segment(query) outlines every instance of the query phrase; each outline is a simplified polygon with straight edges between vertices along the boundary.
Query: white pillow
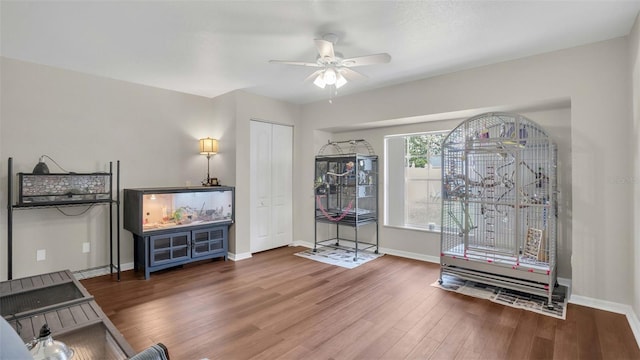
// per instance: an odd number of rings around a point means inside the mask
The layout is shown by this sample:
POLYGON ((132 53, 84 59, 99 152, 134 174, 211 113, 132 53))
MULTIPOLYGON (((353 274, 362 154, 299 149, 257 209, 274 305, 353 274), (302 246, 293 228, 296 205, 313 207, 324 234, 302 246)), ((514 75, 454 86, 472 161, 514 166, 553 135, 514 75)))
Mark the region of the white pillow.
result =
POLYGON ((9 323, 0 315, 0 359, 7 360, 33 360, 33 358, 29 351, 28 351, 24 342, 9 323))

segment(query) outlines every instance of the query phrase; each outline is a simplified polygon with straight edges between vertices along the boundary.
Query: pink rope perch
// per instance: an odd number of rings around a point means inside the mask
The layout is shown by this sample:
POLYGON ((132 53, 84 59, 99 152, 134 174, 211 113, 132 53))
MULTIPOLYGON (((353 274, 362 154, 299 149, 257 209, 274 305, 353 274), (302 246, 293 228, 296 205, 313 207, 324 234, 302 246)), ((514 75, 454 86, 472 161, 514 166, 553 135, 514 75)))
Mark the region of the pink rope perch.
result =
POLYGON ((325 217, 331 221, 337 222, 343 219, 348 213, 352 208, 353 202, 353 200, 350 201, 347 207, 342 213, 339 217, 335 217, 335 218, 330 215, 323 206, 321 201, 321 197, 320 195, 316 195, 316 199, 318 206, 325 217))

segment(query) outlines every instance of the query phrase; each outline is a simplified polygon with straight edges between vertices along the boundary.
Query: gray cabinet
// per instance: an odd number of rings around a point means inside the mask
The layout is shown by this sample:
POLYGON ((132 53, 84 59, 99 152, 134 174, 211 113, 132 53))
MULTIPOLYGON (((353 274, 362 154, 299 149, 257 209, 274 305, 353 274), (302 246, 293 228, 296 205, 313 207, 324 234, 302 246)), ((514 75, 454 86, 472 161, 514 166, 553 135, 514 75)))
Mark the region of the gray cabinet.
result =
POLYGON ((228 224, 201 228, 195 228, 191 230, 171 231, 166 233, 147 236, 134 235, 134 268, 145 272, 145 279, 149 278, 151 272, 169 268, 200 260, 219 258, 227 259, 228 243, 228 224))

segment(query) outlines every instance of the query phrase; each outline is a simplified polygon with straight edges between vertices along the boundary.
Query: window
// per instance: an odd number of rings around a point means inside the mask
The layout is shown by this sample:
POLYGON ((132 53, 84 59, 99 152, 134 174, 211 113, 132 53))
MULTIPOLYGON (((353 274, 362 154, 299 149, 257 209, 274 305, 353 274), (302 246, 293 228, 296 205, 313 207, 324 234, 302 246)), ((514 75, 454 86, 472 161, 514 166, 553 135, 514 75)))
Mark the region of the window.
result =
POLYGON ((385 225, 410 228, 439 229, 441 218, 441 144, 448 132, 443 131, 405 135, 386 136, 385 141, 385 158, 386 162, 385 171, 385 225))

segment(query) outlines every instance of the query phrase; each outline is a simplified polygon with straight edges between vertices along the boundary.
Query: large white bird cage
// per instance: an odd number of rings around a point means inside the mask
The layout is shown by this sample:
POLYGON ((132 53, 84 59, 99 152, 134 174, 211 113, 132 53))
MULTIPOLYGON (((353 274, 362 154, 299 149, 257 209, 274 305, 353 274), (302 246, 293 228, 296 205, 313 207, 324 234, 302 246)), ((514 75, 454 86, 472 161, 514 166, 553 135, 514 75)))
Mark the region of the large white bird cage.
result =
POLYGON ((442 196, 441 265, 440 283, 445 273, 464 279, 547 297, 547 306, 552 307, 552 295, 556 282, 556 261, 557 183, 556 179, 557 157, 556 147, 544 129, 532 121, 520 115, 505 113, 485 113, 466 120, 450 132, 442 143, 442 196))

